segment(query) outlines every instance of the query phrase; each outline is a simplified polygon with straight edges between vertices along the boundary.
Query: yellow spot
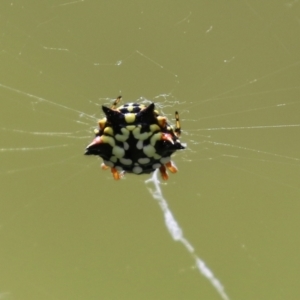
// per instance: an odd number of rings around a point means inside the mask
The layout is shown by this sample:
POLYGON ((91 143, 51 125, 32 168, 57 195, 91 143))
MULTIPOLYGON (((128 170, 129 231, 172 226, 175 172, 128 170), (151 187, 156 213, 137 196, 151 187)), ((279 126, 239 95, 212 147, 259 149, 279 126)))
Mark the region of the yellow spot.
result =
POLYGON ((105 118, 102 119, 98 121, 99 127, 102 131, 103 130, 106 124, 107 119, 105 118))
POLYGON ((143 147, 143 141, 141 140, 139 140, 136 145, 137 149, 141 150, 143 147))
POLYGON ((129 144, 127 142, 123 142, 123 148, 126 150, 130 149, 129 148, 129 144))
POLYGON ((154 147, 152 145, 148 145, 144 147, 143 150, 144 154, 149 157, 153 157, 154 156, 156 151, 154 147))
POLYGON ((161 164, 159 163, 155 163, 157 164, 153 164, 152 167, 153 169, 157 169, 161 167, 161 164))
POLYGON ((123 134, 124 135, 128 135, 129 137, 129 132, 126 128, 122 128, 121 131, 123 134))
POLYGON ((116 134, 115 137, 116 140, 124 142, 128 139, 128 136, 126 135, 116 134))
POLYGON ((151 125, 150 126, 151 133, 152 132, 160 131, 160 127, 156 124, 153 124, 151 125))
POLYGON ((155 134, 151 137, 150 142, 150 144, 153 146, 155 146, 156 142, 160 140, 161 140, 162 135, 160 132, 155 134))
POLYGON ((108 135, 113 136, 114 134, 112 127, 107 127, 104 129, 104 133, 108 135))
POLYGON ((115 146, 114 148, 113 146, 112 153, 113 154, 118 158, 122 158, 125 154, 125 150, 122 148, 118 146, 115 146))
POLYGON ((132 164, 132 160, 130 159, 121 158, 120 161, 122 164, 127 165, 131 165, 132 164))
POLYGON ((161 158, 161 155, 160 155, 156 153, 155 153, 153 157, 156 161, 157 160, 161 158))
POLYGON ((115 136, 116 140, 124 142, 128 139, 129 135, 129 131, 126 128, 122 128, 121 130, 122 134, 116 134, 115 136))
POLYGON ((101 135, 101 141, 102 139, 103 143, 107 143, 108 144, 112 147, 116 146, 115 145, 115 141, 114 138, 107 136, 103 135, 102 137, 101 135))
POLYGON ((153 133, 149 132, 140 133, 141 129, 140 125, 139 127, 137 127, 132 131, 135 138, 139 140, 145 140, 153 133))
POLYGON ((117 157, 115 156, 111 156, 110 159, 111 162, 116 163, 117 161, 117 157))
POLYGON ((126 130, 132 131, 137 127, 134 125, 129 125, 125 127, 128 129, 126 130))
POLYGON ((140 126, 136 126, 136 127, 132 132, 135 138, 137 138, 139 136, 141 128, 140 126))
POLYGON ((129 113, 125 114, 125 119, 126 123, 133 123, 135 121, 136 115, 133 113, 129 113))
POLYGON ((150 162, 150 159, 148 158, 140 158, 139 160, 138 158, 138 163, 142 164, 146 164, 150 162))
POLYGON ((157 120, 159 124, 160 127, 164 128, 166 124, 166 117, 158 116, 157 115, 157 120))
POLYGON ((132 171, 134 172, 132 173, 138 174, 142 172, 142 168, 139 166, 135 166, 132 171))
POLYGON ((162 164, 166 164, 169 163, 171 158, 170 157, 169 155, 168 157, 164 157, 160 159, 160 161, 162 164))

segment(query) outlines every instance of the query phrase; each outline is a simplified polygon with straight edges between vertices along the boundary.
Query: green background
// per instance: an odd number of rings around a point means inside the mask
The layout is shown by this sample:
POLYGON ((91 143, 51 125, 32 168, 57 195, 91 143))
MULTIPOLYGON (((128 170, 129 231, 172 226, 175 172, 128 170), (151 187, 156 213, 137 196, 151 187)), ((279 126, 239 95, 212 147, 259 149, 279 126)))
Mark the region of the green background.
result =
POLYGON ((157 299, 222 299, 194 266, 194 261, 182 245, 173 241, 165 226, 161 210, 146 188, 145 180, 150 177, 129 175, 119 182, 114 181, 109 171, 99 169, 100 159, 83 155, 86 145, 91 141, 98 118, 102 118, 101 105, 109 105, 116 96, 123 94, 123 102, 150 100, 172 121, 176 109, 180 113, 183 131, 181 139, 188 147, 173 158, 180 171, 161 186, 170 208, 199 256, 204 260, 224 286, 230 299, 254 300, 300 300, 299 275, 300 262, 299 253, 300 240, 299 139, 300 13, 298 1, 95 1, 1 1, 0 6, 0 162, 0 298, 6 300, 157 299))

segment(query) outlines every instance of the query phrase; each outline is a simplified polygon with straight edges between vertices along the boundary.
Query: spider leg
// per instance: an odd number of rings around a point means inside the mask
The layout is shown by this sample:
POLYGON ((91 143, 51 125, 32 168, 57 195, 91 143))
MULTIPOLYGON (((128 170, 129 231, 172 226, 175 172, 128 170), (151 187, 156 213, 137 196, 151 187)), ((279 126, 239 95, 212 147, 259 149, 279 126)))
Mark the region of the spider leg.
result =
POLYGON ((161 167, 159 169, 161 176, 163 180, 168 180, 169 177, 167 173, 165 165, 161 165, 161 167))
POLYGON ((170 172, 172 173, 176 173, 178 170, 174 164, 173 165, 172 161, 169 162, 165 164, 165 165, 170 172))
POLYGON ((120 96, 117 97, 115 101, 114 101, 112 106, 111 109, 116 109, 116 108, 121 100, 122 98, 121 94, 120 96))
POLYGON ((175 128, 175 134, 178 138, 180 136, 181 132, 181 127, 179 118, 179 114, 177 110, 175 113, 175 121, 176 119, 175 128))
POLYGON ((113 173, 113 177, 116 181, 117 180, 121 179, 122 175, 118 172, 116 168, 112 167, 111 169, 112 175, 113 173))
POLYGON ((124 171, 120 172, 118 172, 116 168, 107 166, 107 164, 106 166, 104 162, 103 164, 102 162, 101 167, 104 170, 111 169, 111 173, 112 173, 114 179, 117 180, 121 179, 124 175, 125 172, 124 171))
POLYGON ((108 166, 103 163, 102 162, 101 167, 104 171, 105 170, 109 169, 109 166, 108 166))

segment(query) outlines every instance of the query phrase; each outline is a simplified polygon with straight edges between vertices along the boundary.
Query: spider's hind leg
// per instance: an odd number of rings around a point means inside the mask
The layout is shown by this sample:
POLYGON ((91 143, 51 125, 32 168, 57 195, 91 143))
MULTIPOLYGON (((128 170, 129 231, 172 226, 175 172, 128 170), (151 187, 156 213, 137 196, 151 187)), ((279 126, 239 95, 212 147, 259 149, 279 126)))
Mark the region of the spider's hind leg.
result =
POLYGON ((103 170, 107 170, 110 169, 114 179, 117 180, 121 179, 124 176, 125 172, 123 171, 119 172, 116 168, 107 166, 107 164, 106 166, 104 162, 103 164, 102 162, 101 167, 103 170))
POLYGON ((175 121, 176 119, 175 128, 175 134, 179 139, 181 132, 181 127, 180 123, 179 114, 177 110, 175 113, 175 121))
POLYGON ((121 94, 120 97, 119 95, 113 103, 111 107, 111 109, 116 109, 116 108, 121 100, 122 98, 121 94))

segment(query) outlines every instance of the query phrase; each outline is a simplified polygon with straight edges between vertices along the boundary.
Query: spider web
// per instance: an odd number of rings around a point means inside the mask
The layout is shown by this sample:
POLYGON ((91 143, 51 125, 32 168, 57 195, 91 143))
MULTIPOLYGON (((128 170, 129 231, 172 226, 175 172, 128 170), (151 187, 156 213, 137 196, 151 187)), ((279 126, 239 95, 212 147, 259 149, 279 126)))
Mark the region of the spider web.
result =
POLYGON ((298 299, 297 270, 299 238, 295 230, 299 224, 297 212, 299 208, 299 144, 296 135, 300 126, 298 113, 299 99, 299 1, 273 1, 269 4, 243 0, 238 4, 225 4, 221 1, 183 4, 134 2, 126 5, 116 2, 104 5, 93 1, 44 1, 37 4, 21 4, 3 1, 1 5, 1 59, 0 88, 3 107, 1 114, 1 216, 1 299, 146 299, 195 299, 271 299, 298 299), (151 177, 129 175, 119 182, 114 182, 110 173, 99 171, 100 160, 83 157, 84 148, 90 141, 98 119, 102 116, 101 105, 109 105, 121 93, 124 101, 153 102, 172 122, 175 110, 179 110, 183 131, 181 140, 189 146, 173 158, 180 170, 165 183, 159 183, 156 173, 151 177), (158 200, 164 215, 166 225, 173 239, 181 241, 186 249, 176 248, 162 229, 162 220, 145 190, 145 184, 154 199, 158 200), (213 286, 202 280, 194 270, 201 271, 213 286), (192 264, 184 250, 189 252, 194 260, 192 264), (72 288, 62 287, 62 281, 72 288), (183 237, 181 225, 187 237, 183 237))

